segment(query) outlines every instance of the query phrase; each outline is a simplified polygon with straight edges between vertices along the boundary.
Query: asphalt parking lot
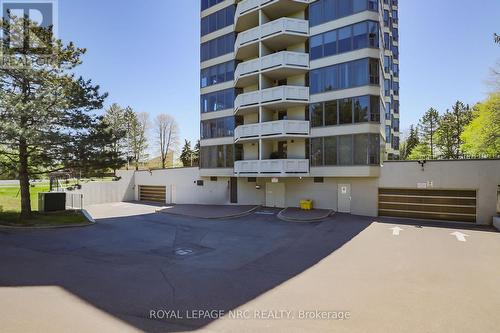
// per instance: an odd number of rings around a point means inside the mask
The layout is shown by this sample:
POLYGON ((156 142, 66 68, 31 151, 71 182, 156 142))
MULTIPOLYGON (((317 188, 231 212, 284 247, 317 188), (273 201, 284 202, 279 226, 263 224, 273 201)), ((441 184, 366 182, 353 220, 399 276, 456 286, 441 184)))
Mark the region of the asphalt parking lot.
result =
POLYGON ((500 324, 500 234, 491 230, 475 230, 447 225, 433 226, 410 220, 387 220, 337 214, 322 222, 306 224, 280 221, 276 216, 277 210, 263 209, 245 217, 221 220, 206 220, 154 213, 157 207, 126 203, 95 207, 93 211, 98 223, 92 227, 59 230, 21 231, 0 230, 0 332, 119 332, 136 331, 159 332, 200 331, 219 332, 498 332, 500 324))

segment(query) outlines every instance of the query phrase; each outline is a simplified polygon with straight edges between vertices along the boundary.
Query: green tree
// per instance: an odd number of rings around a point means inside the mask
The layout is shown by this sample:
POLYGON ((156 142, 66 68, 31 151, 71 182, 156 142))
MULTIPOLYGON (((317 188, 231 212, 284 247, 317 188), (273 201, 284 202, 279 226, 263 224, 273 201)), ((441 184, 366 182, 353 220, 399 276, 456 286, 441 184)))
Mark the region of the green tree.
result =
POLYGON ((475 155, 479 155, 500 156, 500 92, 497 92, 490 95, 486 101, 477 104, 474 108, 472 121, 466 126, 461 136, 462 143, 461 147, 462 151, 466 154, 475 155))
POLYGON ((455 159, 458 153, 457 150, 458 149, 455 131, 456 130, 455 117, 451 112, 447 111, 446 113, 439 118, 439 125, 436 134, 436 146, 440 152, 440 157, 447 159, 455 159))
POLYGON ((181 152, 180 159, 184 167, 193 166, 194 162, 194 152, 191 147, 191 142, 185 139, 185 142, 181 152))
POLYGON ((413 148, 409 156, 408 155, 408 160, 421 160, 428 159, 431 155, 430 146, 427 144, 423 143, 419 143, 416 147, 413 148))
MULTIPOLYGON (((0 66, 0 144, 3 148, 0 154, 6 157, 19 176, 21 199, 21 218, 29 218, 31 214, 30 191, 30 180, 39 174, 62 169, 73 161, 75 156, 70 143, 78 136, 86 136, 99 122, 93 111, 102 108, 103 102, 107 95, 99 93, 99 86, 93 85, 91 81, 75 76, 74 69, 82 63, 81 57, 87 50, 78 48, 71 42, 64 46, 61 40, 54 40, 50 28, 38 28, 37 37, 43 41, 52 41, 49 62, 46 54, 35 53, 26 45, 21 49, 4 49, 3 58, 8 57, 11 65, 0 66)), ((8 22, 0 21, 0 29, 10 28, 8 36, 16 40, 24 40, 26 27, 35 26, 29 20, 13 18, 8 22)), ((8 44, 5 40, 0 39, 0 43, 8 44)))
POLYGON ((116 170, 125 165, 127 153, 126 150, 127 120, 125 114, 125 109, 121 108, 118 104, 114 103, 106 111, 104 118, 105 123, 103 127, 106 131, 106 137, 110 143, 110 148, 112 151, 112 155, 114 159, 111 164, 113 165, 112 169, 115 176, 116 176, 116 170))
POLYGON ((451 113, 454 120, 454 124, 453 139, 455 143, 455 154, 454 158, 458 159, 461 155, 461 147, 463 143, 461 136, 465 128, 472 120, 473 116, 472 111, 468 105, 464 105, 464 103, 457 101, 452 108, 451 113))
POLYGON ((193 161, 193 166, 199 166, 200 164, 200 140, 197 140, 197 142, 195 146, 194 147, 193 153, 194 157, 193 156, 194 163, 193 161))
POLYGON ((132 156, 132 160, 134 161, 136 170, 139 170, 139 165, 141 161, 147 160, 148 156, 147 152, 148 144, 147 133, 149 126, 149 113, 135 113, 134 111, 134 116, 131 116, 130 121, 130 147, 132 156))
POLYGON ((414 148, 419 144, 418 129, 411 125, 410 128, 407 139, 402 143, 401 148, 401 159, 403 160, 408 159, 414 148))
POLYGON ((437 110, 431 107, 424 115, 420 120, 418 128, 421 136, 420 140, 421 144, 429 146, 429 153, 428 157, 433 159, 435 155, 435 134, 438 126, 439 114, 437 110))

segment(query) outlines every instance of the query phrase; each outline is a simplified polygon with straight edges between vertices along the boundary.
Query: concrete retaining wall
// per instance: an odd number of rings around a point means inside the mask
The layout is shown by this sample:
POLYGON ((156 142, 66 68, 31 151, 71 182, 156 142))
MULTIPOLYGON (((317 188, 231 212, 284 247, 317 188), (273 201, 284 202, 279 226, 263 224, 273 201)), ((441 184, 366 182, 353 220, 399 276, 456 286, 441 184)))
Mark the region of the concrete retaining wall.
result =
POLYGON ((131 201, 135 199, 134 194, 134 171, 118 171, 116 176, 123 177, 118 181, 96 182, 83 183, 81 190, 73 191, 68 193, 83 194, 84 198, 84 207, 89 205, 125 201, 131 201))

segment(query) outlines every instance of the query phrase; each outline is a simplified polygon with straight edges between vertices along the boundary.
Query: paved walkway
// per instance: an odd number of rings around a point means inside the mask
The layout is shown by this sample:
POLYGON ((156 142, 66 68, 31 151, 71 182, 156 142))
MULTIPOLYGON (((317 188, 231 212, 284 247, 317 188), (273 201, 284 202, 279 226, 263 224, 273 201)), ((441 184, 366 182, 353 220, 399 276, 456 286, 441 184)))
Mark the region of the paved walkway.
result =
POLYGON ((197 218, 214 219, 237 217, 247 215, 255 210, 260 206, 250 205, 205 205, 187 204, 182 205, 176 205, 167 207, 160 210, 159 212, 164 213, 179 215, 197 218))
POLYGON ((315 222, 326 219, 328 217, 333 213, 333 210, 323 209, 303 210, 298 208, 290 207, 281 211, 278 215, 279 218, 283 220, 297 222, 315 222))

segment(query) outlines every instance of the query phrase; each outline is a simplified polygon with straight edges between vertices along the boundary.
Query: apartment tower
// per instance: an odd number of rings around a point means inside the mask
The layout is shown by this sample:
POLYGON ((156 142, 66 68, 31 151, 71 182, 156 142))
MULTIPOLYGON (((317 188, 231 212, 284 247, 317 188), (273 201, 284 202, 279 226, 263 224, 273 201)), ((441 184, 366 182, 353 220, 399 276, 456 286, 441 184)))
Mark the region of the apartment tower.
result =
POLYGON ((312 199, 317 207, 364 214, 363 201, 366 187, 376 188, 383 159, 397 159, 399 155, 399 111, 398 0, 201 0, 201 150, 200 173, 203 179, 198 184, 207 188, 227 186, 227 202, 243 204, 259 204, 275 207, 298 206, 300 199, 312 199))

